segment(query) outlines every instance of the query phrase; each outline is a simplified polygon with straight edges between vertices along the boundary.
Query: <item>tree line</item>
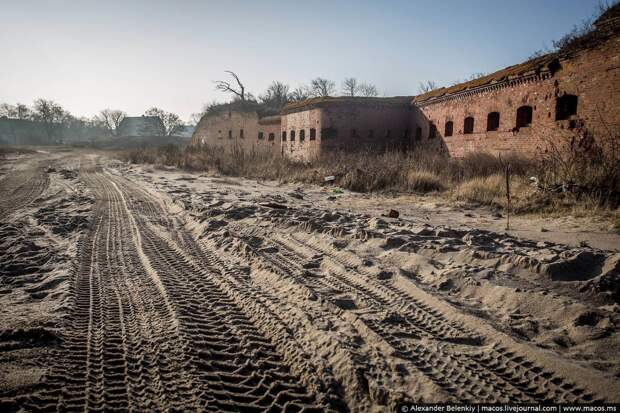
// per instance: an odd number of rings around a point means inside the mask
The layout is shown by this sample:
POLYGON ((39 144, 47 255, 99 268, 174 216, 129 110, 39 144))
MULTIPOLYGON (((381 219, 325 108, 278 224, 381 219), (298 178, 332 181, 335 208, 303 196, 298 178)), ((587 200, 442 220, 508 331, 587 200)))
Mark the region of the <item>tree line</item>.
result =
MULTIPOLYGON (((268 86, 266 90, 257 97, 249 92, 237 73, 229 70, 224 72, 231 76, 231 80, 214 80, 215 90, 227 93, 232 97, 232 101, 241 101, 259 104, 278 110, 288 103, 302 101, 310 98, 334 96, 338 93, 335 81, 320 77, 313 79, 307 84, 301 84, 294 88, 283 82, 275 80, 268 86)), ((375 85, 367 82, 361 82, 356 78, 350 77, 344 79, 341 84, 340 96, 358 97, 375 97, 379 94, 375 85)), ((204 105, 202 112, 192 114, 191 119, 196 124, 209 109, 220 105, 220 103, 214 102, 204 105)))
MULTIPOLYGON (((81 129, 99 129, 112 136, 118 136, 121 123, 127 115, 123 110, 105 108, 92 117, 76 117, 55 101, 47 99, 40 98, 35 100, 31 106, 21 103, 14 104, 0 103, 0 119, 5 118, 39 122, 45 130, 49 141, 60 139, 59 132, 64 128, 81 129)), ((185 125, 178 115, 153 106, 144 112, 143 116, 153 116, 159 118, 160 124, 158 134, 162 136, 171 136, 179 132, 185 125)))

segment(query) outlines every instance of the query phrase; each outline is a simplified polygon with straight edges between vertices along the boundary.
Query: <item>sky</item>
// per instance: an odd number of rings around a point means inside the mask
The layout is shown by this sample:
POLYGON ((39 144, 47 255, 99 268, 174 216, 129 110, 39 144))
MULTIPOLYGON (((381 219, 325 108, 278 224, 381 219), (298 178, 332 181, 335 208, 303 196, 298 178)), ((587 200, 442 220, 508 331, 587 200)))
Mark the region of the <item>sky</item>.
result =
POLYGON ((176 113, 186 120, 208 102, 229 100, 229 96, 214 89, 214 80, 228 80, 225 69, 237 72, 247 89, 255 95, 262 93, 273 80, 280 80, 294 88, 318 76, 334 80, 339 90, 343 79, 349 77, 375 84, 381 96, 416 95, 419 83, 430 79, 442 86, 479 72, 491 72, 527 59, 533 52, 546 47, 596 11, 599 0, 368 0, 198 1, 180 1, 0 0, 0 102, 30 104, 39 97, 55 100, 76 116, 93 116, 103 108, 122 109, 130 115, 139 115, 152 106, 176 113))

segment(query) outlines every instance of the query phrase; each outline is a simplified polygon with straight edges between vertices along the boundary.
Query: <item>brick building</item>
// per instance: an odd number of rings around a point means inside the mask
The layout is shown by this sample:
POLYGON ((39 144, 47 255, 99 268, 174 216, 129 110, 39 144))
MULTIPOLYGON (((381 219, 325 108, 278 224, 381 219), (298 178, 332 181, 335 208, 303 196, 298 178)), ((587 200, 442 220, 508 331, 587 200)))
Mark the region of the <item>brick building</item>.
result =
POLYGON ((246 101, 220 105, 210 109, 201 119, 196 127, 192 139, 192 145, 207 145, 226 149, 261 150, 280 152, 280 116, 278 112, 264 107, 254 102, 246 101))
POLYGON ((601 16, 595 23, 595 30, 557 52, 506 68, 472 81, 433 91, 414 97, 411 128, 415 145, 442 149, 456 158, 473 151, 486 151, 494 153, 511 152, 534 154, 543 149, 548 142, 577 134, 598 136, 620 133, 620 111, 618 107, 620 88, 620 10, 618 4, 601 16))
POLYGON ((381 98, 343 97, 314 98, 286 105, 278 115, 263 112, 259 104, 248 102, 234 102, 204 116, 199 123, 193 137, 193 143, 252 149, 265 147, 294 159, 307 160, 325 151, 414 147, 435 149, 456 157, 475 151, 486 151, 494 154, 512 152, 535 154, 544 149, 548 142, 577 135, 598 136, 620 136, 620 111, 617 105, 620 88, 620 4, 616 4, 597 19, 594 30, 567 43, 557 52, 538 57, 468 82, 434 90, 412 98, 404 97, 381 98))
POLYGON ((410 97, 377 98, 357 97, 325 97, 311 99, 286 105, 282 110, 281 135, 282 154, 295 159, 308 160, 322 151, 339 150, 355 150, 364 148, 375 149, 383 149, 387 147, 400 148, 410 143, 409 122, 411 116, 410 97))

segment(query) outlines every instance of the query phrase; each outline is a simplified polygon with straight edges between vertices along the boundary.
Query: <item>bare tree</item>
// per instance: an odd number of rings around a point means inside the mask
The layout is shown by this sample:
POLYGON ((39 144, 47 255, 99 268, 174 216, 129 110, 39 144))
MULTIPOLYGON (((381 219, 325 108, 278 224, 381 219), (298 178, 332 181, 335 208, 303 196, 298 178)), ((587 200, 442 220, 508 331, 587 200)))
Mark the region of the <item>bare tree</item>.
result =
POLYGON ((229 74, 233 77, 237 84, 236 88, 228 82, 219 80, 215 81, 216 86, 214 87, 218 90, 229 93, 232 93, 239 99, 245 102, 246 98, 245 87, 240 80, 237 74, 231 71, 224 71, 229 74))
POLYGON ((281 82, 277 81, 273 81, 264 94, 259 97, 260 101, 265 104, 273 107, 280 108, 288 102, 289 98, 289 86, 281 82))
POLYGON ((350 77, 352 78, 345 78, 342 84, 342 91, 345 96, 350 96, 352 97, 356 95, 359 91, 360 86, 356 78, 350 77))
POLYGON ((154 107, 146 111, 144 115, 157 117, 161 120, 160 132, 161 136, 171 136, 180 131, 184 127, 183 123, 178 115, 167 111, 154 107))
POLYGON ((299 86, 291 91, 289 95, 289 100, 297 102, 305 100, 309 98, 310 97, 310 93, 307 86, 301 85, 303 86, 299 86))
POLYGON ((425 82, 421 82, 419 83, 418 92, 421 93, 426 93, 431 91, 437 88, 438 87, 435 81, 428 80, 425 82))
POLYGON ((360 95, 366 97, 374 97, 378 96, 378 92, 376 86, 372 84, 368 83, 363 83, 359 85, 358 90, 360 95))
POLYGON ((118 128, 123 119, 126 117, 126 113, 120 110, 104 109, 98 114, 97 118, 105 128, 109 130, 112 135, 117 136, 118 134, 118 128))
POLYGON ((335 82, 321 77, 317 77, 311 81, 310 90, 310 94, 315 97, 326 97, 335 94, 336 91, 335 82))
POLYGON ((40 98, 34 101, 34 109, 33 118, 43 123, 49 140, 51 141, 55 140, 60 140, 60 136, 58 136, 58 132, 62 126, 71 121, 73 117, 58 104, 51 100, 50 100, 40 98))

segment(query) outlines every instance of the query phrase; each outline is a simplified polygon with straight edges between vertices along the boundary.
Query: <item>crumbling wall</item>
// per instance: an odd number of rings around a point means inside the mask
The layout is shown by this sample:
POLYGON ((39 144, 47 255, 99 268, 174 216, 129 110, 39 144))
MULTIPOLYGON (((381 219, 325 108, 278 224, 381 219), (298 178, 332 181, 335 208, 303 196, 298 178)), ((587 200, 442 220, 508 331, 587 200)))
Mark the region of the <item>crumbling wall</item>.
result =
POLYGON ((408 104, 393 105, 341 104, 327 104, 321 107, 298 111, 283 115, 282 128, 282 150, 283 154, 294 159, 308 160, 320 153, 338 150, 353 151, 365 149, 372 150, 381 150, 387 147, 401 148, 408 145, 410 140, 409 123, 410 108, 408 104), (294 139, 290 139, 294 132, 294 139))
POLYGON ((256 111, 245 111, 225 110, 212 114, 205 114, 198 124, 192 138, 192 145, 207 145, 221 148, 228 150, 235 148, 250 151, 262 150, 279 151, 279 143, 277 139, 281 125, 274 119, 264 124, 260 124, 260 120, 256 111), (274 139, 270 141, 269 136, 270 132, 274 135, 274 139))

